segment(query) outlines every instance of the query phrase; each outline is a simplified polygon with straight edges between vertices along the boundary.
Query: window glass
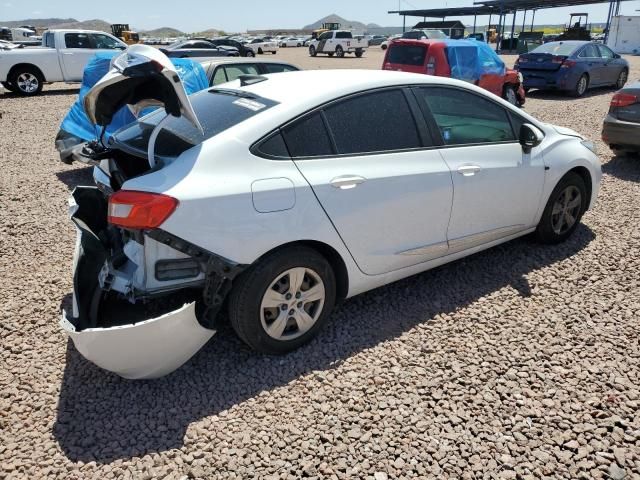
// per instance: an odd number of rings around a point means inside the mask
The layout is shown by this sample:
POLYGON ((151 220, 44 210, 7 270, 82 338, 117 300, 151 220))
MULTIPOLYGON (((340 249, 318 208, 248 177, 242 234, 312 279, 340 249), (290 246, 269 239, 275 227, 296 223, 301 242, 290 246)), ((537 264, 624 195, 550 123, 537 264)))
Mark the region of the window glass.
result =
MULTIPOLYGON (((272 100, 258 96, 246 98, 222 91, 213 89, 197 92, 189 97, 194 111, 204 130, 204 135, 183 116, 179 117, 170 116, 158 135, 156 143, 156 153, 161 156, 175 157, 190 148, 203 142, 208 139, 265 111, 278 103, 272 100)), ((149 139, 154 128, 166 115, 165 110, 161 108, 128 125, 115 132, 111 139, 124 150, 133 154, 145 158, 149 139)))
POLYGON ((289 153, 287 147, 281 134, 278 132, 266 140, 261 143, 259 147, 259 152, 266 155, 276 157, 289 157, 289 153))
POLYGON ((285 72, 296 71, 299 70, 295 67, 290 65, 282 64, 272 64, 267 63, 263 64, 263 66, 267 74, 268 73, 280 73, 285 72))
POLYGON ((598 45, 598 48, 600 52, 601 57, 606 59, 610 59, 614 58, 614 53, 611 49, 606 46, 602 45, 598 45))
POLYGON ((366 94, 344 100, 325 109, 326 118, 336 143, 337 153, 342 154, 351 154, 419 148, 421 144, 415 122, 404 94, 401 90, 396 89, 366 94))
POLYGON ((216 85, 227 82, 227 80, 224 69, 223 67, 217 67, 214 74, 211 85, 216 85))
POLYGON ((55 38, 54 33, 50 32, 45 32, 44 37, 45 42, 45 46, 51 48, 55 48, 55 38))
POLYGON ((292 157, 323 156, 334 154, 329 136, 319 111, 305 118, 284 129, 283 133, 285 142, 292 157))
POLYGON ((88 34, 80 33, 65 33, 65 44, 67 48, 71 48, 88 49, 92 48, 91 42, 88 34))
POLYGON ((118 48, 122 45, 114 39, 106 35, 98 34, 93 34, 92 36, 95 44, 94 48, 99 49, 114 49, 118 48))
POLYGON ((426 46, 413 45, 392 44, 389 50, 387 62, 395 64, 419 66, 424 65, 427 50, 426 46))
POLYGON ((242 75, 258 75, 257 67, 253 64, 239 64, 237 65, 229 65, 224 67, 228 81, 232 81, 236 79, 242 75))
POLYGON ((557 42, 551 42, 542 45, 534 49, 531 53, 547 53, 555 55, 566 56, 571 56, 576 49, 576 45, 571 43, 557 42))
POLYGON ((336 34, 336 38, 341 39, 348 39, 352 38, 352 36, 351 32, 337 32, 336 34))
POLYGON ((333 32, 324 32, 319 38, 319 40, 327 40, 332 38, 333 34, 333 32))
POLYGON ((509 114, 511 121, 514 133, 516 138, 519 138, 520 131, 522 127, 523 124, 528 123, 523 117, 512 112, 509 112, 509 114))
POLYGON ((194 42, 191 46, 190 44, 190 48, 201 49, 209 49, 214 48, 214 45, 210 44, 206 42, 194 42))
POLYGON ((584 58, 596 58, 600 56, 600 55, 595 45, 591 44, 589 44, 584 47, 582 51, 580 52, 579 57, 584 58))
POLYGON ((432 113, 446 145, 457 145, 514 141, 516 137, 511 126, 507 112, 504 108, 478 95, 457 89, 436 87, 434 88, 423 88, 419 90, 419 97, 424 99, 432 113))

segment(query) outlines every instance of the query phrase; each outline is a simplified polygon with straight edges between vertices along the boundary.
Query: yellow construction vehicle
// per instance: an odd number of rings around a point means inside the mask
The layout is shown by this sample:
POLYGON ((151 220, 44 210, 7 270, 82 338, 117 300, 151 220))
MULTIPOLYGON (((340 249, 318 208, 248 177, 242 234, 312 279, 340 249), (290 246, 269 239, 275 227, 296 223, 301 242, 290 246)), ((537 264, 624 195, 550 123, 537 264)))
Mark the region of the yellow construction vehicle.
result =
POLYGON ((119 38, 127 44, 129 45, 136 44, 140 43, 139 34, 136 32, 130 30, 129 24, 112 24, 111 27, 113 35, 119 38))
POLYGON ((322 28, 314 30, 312 33, 312 39, 316 39, 322 34, 328 31, 337 30, 338 30, 342 27, 340 23, 328 22, 329 23, 324 23, 322 24, 322 28))

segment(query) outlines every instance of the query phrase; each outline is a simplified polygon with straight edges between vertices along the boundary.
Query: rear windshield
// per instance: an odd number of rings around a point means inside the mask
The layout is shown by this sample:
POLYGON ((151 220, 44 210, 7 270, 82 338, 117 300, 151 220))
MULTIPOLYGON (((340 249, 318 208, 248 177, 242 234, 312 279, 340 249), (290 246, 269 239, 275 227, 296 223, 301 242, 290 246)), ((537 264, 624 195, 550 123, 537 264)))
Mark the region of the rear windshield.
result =
POLYGON ((550 42, 552 43, 543 44, 535 49, 530 53, 543 53, 561 56, 569 56, 581 45, 562 43, 564 42, 550 42))
POLYGON ((389 50, 387 61, 388 63, 405 65, 420 66, 424 65, 427 51, 426 46, 418 45, 392 45, 389 50))
MULTIPOLYGON (((239 91, 218 89, 199 92, 189 97, 195 113, 203 128, 204 135, 183 117, 172 117, 165 123, 156 140, 155 151, 158 156, 165 157, 175 157, 194 146, 274 106, 277 102, 261 97, 239 91)), ((111 139, 116 147, 138 156, 146 156, 149 139, 154 128, 166 115, 163 107, 135 122, 126 126, 115 132, 111 139)))

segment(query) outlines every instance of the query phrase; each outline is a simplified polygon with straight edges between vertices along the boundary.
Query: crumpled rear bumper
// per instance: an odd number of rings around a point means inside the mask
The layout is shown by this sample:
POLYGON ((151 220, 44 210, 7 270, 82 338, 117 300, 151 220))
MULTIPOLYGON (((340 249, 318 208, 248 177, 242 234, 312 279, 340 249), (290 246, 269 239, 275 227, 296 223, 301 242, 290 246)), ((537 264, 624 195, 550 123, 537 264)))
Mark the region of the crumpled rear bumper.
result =
MULTIPOLYGON (((78 351, 86 358, 98 366, 128 379, 147 379, 160 377, 177 369, 190 358, 215 334, 215 330, 203 327, 196 316, 196 303, 192 301, 166 302, 156 314, 146 318, 147 304, 143 301, 136 304, 112 294, 115 300, 110 302, 105 300, 105 290, 100 286, 99 275, 105 263, 114 261, 114 254, 110 246, 106 229, 106 201, 101 192, 91 187, 78 187, 70 200, 70 213, 78 232, 74 262, 74 281, 73 304, 71 311, 63 311, 60 325, 72 340, 78 351)), ((154 307, 153 299, 148 301, 154 307)))
POLYGON ((216 332, 205 328, 199 324, 195 314, 195 303, 189 303, 178 309, 155 318, 137 323, 107 328, 90 328, 78 332, 74 326, 67 318, 67 313, 63 311, 60 325, 73 341, 76 348, 83 356, 98 366, 128 379, 149 379, 161 377, 177 369, 193 356, 216 332))

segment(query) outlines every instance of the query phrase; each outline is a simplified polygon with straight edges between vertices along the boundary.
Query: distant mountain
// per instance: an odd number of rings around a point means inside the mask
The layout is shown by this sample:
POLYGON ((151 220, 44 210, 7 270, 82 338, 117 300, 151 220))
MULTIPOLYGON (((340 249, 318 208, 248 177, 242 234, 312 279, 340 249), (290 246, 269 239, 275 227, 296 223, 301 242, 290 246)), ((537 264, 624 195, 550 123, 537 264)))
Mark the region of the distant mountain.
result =
POLYGON ((64 23, 56 24, 54 28, 69 29, 81 29, 103 31, 111 34, 111 24, 105 21, 98 19, 91 19, 93 20, 79 21, 75 21, 64 23))
POLYGON ((181 31, 171 27, 162 27, 157 29, 140 31, 139 32, 141 36, 159 38, 180 37, 186 34, 181 31))
POLYGON ((37 28, 47 28, 62 24, 78 22, 76 19, 72 18, 63 19, 59 18, 41 18, 37 19, 28 19, 13 21, 0 21, 0 26, 11 28, 15 28, 24 25, 29 25, 33 26, 37 28))
POLYGON ((354 21, 345 19, 341 17, 336 14, 331 14, 309 25, 302 28, 305 30, 313 30, 321 28, 323 23, 333 22, 334 23, 340 23, 343 29, 359 31, 367 31, 370 25, 379 28, 379 26, 372 24, 368 25, 358 21, 354 21))

